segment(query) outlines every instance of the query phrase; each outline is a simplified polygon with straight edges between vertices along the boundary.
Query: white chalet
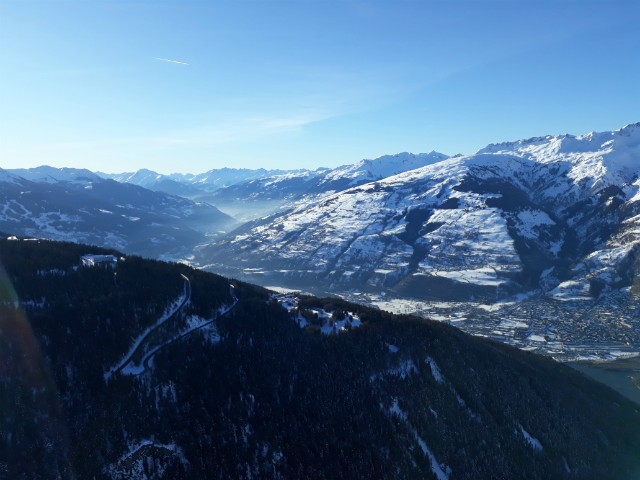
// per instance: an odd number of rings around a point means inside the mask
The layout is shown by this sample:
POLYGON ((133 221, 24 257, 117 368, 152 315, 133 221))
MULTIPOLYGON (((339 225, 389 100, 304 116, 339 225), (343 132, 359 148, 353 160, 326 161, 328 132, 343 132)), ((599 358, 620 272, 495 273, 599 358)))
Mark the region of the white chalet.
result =
POLYGON ((94 267, 98 266, 115 268, 118 260, 116 256, 112 255, 100 255, 89 254, 81 256, 82 265, 86 267, 94 267))

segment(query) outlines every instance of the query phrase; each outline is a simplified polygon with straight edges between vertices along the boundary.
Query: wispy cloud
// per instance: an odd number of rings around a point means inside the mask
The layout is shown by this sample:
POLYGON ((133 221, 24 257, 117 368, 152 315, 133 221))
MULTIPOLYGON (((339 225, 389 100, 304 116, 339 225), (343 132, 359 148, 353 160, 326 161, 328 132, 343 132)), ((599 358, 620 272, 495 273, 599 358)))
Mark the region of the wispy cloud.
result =
POLYGON ((145 151, 175 147, 212 147, 231 143, 244 142, 250 142, 274 135, 283 135, 299 131, 308 125, 333 116, 324 112, 304 111, 306 112, 291 112, 280 115, 253 115, 232 117, 228 116, 223 119, 212 119, 207 122, 187 128, 158 132, 154 135, 126 136, 62 142, 47 143, 32 146, 31 150, 38 151, 41 155, 49 153, 56 154, 67 152, 81 152, 91 150, 114 150, 145 151))
POLYGON ((170 59, 163 58, 159 57, 153 57, 157 60, 182 65, 189 65, 189 63, 181 61, 170 59))
POLYGON ((252 142, 276 135, 284 135, 299 132, 306 126, 332 117, 330 113, 318 111, 308 111, 303 111, 283 113, 279 115, 263 114, 231 117, 227 116, 223 119, 216 119, 193 127, 174 131, 161 135, 144 139, 150 147, 157 147, 161 148, 183 146, 187 147, 206 146, 213 146, 241 142, 252 142))

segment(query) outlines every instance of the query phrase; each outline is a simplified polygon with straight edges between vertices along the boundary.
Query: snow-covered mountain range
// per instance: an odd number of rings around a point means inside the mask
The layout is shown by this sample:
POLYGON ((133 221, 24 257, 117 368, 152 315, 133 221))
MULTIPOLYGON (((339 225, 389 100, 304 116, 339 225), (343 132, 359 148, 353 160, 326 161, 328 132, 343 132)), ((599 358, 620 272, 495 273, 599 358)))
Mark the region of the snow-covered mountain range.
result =
POLYGON ((307 171, 303 170, 251 169, 226 168, 214 169, 198 174, 189 174, 175 173, 164 175, 148 169, 141 169, 135 172, 116 173, 114 174, 98 172, 101 177, 115 180, 122 183, 129 183, 147 188, 156 191, 160 191, 190 197, 197 197, 226 187, 260 178, 307 171))
POLYGON ((131 253, 168 258, 177 258, 188 254, 197 243, 205 241, 207 234, 211 234, 232 224, 233 220, 211 205, 102 178, 90 171, 66 168, 60 169, 45 166, 32 169, 0 170, 0 230, 10 234, 86 243, 118 248, 131 253))
POLYGON ((322 168, 317 170, 216 169, 200 174, 177 174, 163 175, 145 168, 133 173, 113 174, 95 173, 85 169, 42 167, 1 171, 0 183, 12 184, 0 192, 0 230, 13 234, 89 243, 118 248, 128 252, 173 259, 190 255, 192 248, 239 222, 278 210, 285 203, 329 193, 440 160, 447 157, 433 152, 419 155, 400 154, 331 169, 322 168), (213 200, 226 211, 234 215, 235 219, 223 213, 206 200, 213 200))
POLYGON ((304 198, 308 199, 329 193, 339 192, 348 188, 388 177, 403 172, 411 170, 438 162, 449 157, 437 152, 418 154, 404 152, 396 155, 386 155, 372 160, 365 159, 353 164, 340 166, 332 169, 322 168, 312 171, 308 170, 292 171, 286 173, 261 177, 245 182, 239 182, 234 185, 216 191, 211 198, 213 202, 246 201, 281 201, 280 206, 289 204, 304 198))
MULTIPOLYGON (((242 227, 231 236, 202 250, 200 259, 214 267, 232 267, 238 275, 248 268, 270 277, 264 282, 318 285, 330 290, 359 289, 383 290, 420 298, 464 300, 472 297, 493 300, 538 288, 557 299, 595 298, 605 289, 618 289, 632 285, 640 267, 640 124, 633 124, 613 132, 541 137, 515 142, 491 145, 472 155, 437 159, 431 164, 326 196, 302 200, 286 211, 242 227)), ((353 167, 338 179, 344 183, 350 172, 366 169, 353 167)), ((323 182, 331 181, 335 172, 325 174, 323 182)))
POLYGON ((337 192, 350 187, 373 181, 440 161, 448 157, 443 154, 435 152, 423 154, 405 153, 384 156, 374 159, 365 159, 353 164, 345 165, 332 169, 328 168, 287 170, 262 169, 240 169, 228 168, 214 169, 197 175, 176 173, 168 175, 164 175, 145 169, 130 173, 114 174, 98 173, 103 177, 126 183, 130 183, 154 190, 182 196, 193 200, 210 202, 241 221, 253 219, 276 211, 303 198, 316 198, 320 195, 337 192))
POLYGON ((43 168, 0 172, 0 232, 92 243, 163 258, 187 258, 204 268, 260 284, 335 294, 397 312, 414 313, 452 322, 468 331, 565 358, 629 354, 640 342, 640 122, 615 131, 580 135, 547 136, 486 146, 473 155, 449 157, 439 153, 391 155, 336 168, 282 172, 223 169, 202 174, 200 188, 194 175, 160 175, 147 170, 121 177, 119 183, 85 170, 43 168), (211 205, 233 215, 236 222, 250 219, 228 235, 218 232, 234 221, 211 205), (152 191, 129 182, 182 193, 187 199, 152 191))

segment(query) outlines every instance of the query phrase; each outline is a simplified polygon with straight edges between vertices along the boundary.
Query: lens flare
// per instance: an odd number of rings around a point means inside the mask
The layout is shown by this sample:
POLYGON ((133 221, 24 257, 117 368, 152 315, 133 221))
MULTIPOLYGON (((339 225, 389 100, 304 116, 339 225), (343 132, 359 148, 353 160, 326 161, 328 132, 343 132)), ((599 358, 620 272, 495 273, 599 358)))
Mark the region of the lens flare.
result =
POLYGON ((0 461, 0 472, 14 469, 27 473, 32 473, 33 461, 25 455, 26 448, 32 448, 36 444, 49 463, 50 473, 63 477, 74 478, 69 439, 58 389, 47 360, 35 335, 28 317, 8 274, 0 262, 0 413, 0 431, 13 432, 10 436, 0 439, 0 450, 6 450, 8 465, 3 465, 0 461))

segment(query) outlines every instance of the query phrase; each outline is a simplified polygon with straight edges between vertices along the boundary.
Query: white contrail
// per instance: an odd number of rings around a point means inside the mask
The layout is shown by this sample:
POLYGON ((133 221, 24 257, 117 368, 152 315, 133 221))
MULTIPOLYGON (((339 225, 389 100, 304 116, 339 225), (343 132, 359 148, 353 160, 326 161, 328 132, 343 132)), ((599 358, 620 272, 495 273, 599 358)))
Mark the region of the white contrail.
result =
POLYGON ((183 65, 189 65, 189 63, 175 60, 157 57, 155 57, 155 59, 167 62, 183 65))

